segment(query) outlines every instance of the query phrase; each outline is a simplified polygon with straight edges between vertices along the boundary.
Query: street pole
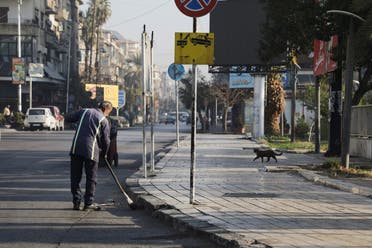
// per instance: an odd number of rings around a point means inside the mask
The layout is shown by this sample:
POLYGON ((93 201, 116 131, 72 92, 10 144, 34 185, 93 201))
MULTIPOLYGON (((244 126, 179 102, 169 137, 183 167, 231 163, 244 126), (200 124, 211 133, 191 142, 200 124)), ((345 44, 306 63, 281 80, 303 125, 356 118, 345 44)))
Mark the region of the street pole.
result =
MULTIPOLYGON (((21 60, 22 57, 21 56, 21 10, 22 0, 18 0, 18 56, 21 60)), ((18 85, 18 111, 21 112, 22 112, 22 90, 21 81, 18 85)))
POLYGON ((341 158, 341 162, 344 167, 348 169, 349 168, 350 146, 350 140, 351 118, 351 108, 352 94, 353 78, 354 56, 354 22, 353 17, 363 22, 367 22, 365 19, 353 13, 345 11, 339 10, 328 10, 327 13, 332 13, 350 16, 349 33, 347 43, 346 59, 345 84, 345 94, 343 116, 342 137, 341 158))
POLYGON ((351 108, 353 77, 354 52, 353 42, 354 30, 354 22, 352 18, 350 18, 349 31, 348 39, 347 44, 346 61, 345 84, 345 97, 343 121, 343 130, 342 135, 343 135, 341 163, 345 168, 349 168, 350 144, 350 138, 351 116, 351 108))
MULTIPOLYGON (((197 66, 194 62, 192 65, 193 80, 192 89, 192 120, 191 141, 191 157, 190 178, 190 204, 194 204, 195 202, 195 178, 196 154, 196 150, 195 152, 196 146, 196 131, 197 125, 196 121, 197 107, 197 66)), ((196 33, 197 31, 197 21, 196 17, 193 17, 193 32, 196 33)))
MULTIPOLYGON (((66 113, 68 113, 69 109, 69 94, 70 76, 70 72, 71 54, 71 41, 72 29, 72 25, 70 25, 69 34, 68 40, 69 38, 68 47, 68 57, 67 74, 66 91, 66 113)), ((70 24, 72 23, 70 22, 69 22, 70 24)))
POLYGON ((146 28, 144 25, 144 29, 142 35, 142 65, 143 69, 142 74, 142 79, 143 83, 142 86, 143 89, 142 94, 142 109, 143 114, 142 116, 143 118, 142 122, 143 132, 143 147, 142 162, 144 173, 144 178, 147 178, 147 158, 146 153, 147 155, 146 144, 146 78, 147 80, 146 73, 146 43, 147 39, 146 28))
POLYGON ((290 77, 292 89, 291 110, 291 142, 295 142, 295 132, 296 126, 295 128, 296 122, 295 118, 296 112, 296 92, 297 90, 296 85, 297 81, 296 76, 296 68, 293 61, 291 61, 291 75, 290 77))
POLYGON ((320 153, 320 77, 318 76, 316 76, 315 81, 315 107, 316 105, 315 114, 315 153, 320 153))
POLYGON ((155 172, 155 138, 154 131, 155 113, 155 95, 154 91, 153 74, 153 62, 154 58, 153 54, 154 38, 154 34, 153 30, 151 35, 150 52, 150 75, 151 97, 151 172, 155 172))
POLYGON ((179 103, 178 86, 178 82, 179 81, 175 80, 175 90, 176 106, 176 136, 177 144, 177 148, 179 148, 179 103))
MULTIPOLYGON (((179 104, 178 87, 178 83, 176 79, 175 80, 175 92, 176 108, 176 136, 177 144, 177 148, 179 148, 179 104)), ((176 66, 173 67, 174 71, 174 75, 176 75, 176 66)))
POLYGON ((32 108, 32 77, 30 74, 30 81, 29 96, 29 108, 32 108))

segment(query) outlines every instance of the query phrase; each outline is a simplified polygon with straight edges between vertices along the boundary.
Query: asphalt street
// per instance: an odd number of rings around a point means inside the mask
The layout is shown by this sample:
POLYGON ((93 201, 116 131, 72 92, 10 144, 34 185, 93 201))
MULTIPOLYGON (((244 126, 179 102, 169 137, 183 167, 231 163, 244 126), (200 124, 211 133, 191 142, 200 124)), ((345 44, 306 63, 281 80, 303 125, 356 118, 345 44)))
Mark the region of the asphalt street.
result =
MULTIPOLYGON (((198 237, 190 233, 177 231, 168 225, 151 216, 143 210, 133 211, 129 209, 106 168, 99 168, 96 201, 105 205, 103 211, 97 212, 72 211, 71 195, 69 188, 69 158, 68 153, 73 135, 73 131, 68 130, 60 132, 39 131, 35 132, 14 132, 2 133, 0 144, 0 247, 94 247, 216 247, 215 244, 202 237, 198 237)), ((115 169, 118 174, 129 176, 136 171, 141 164, 142 150, 142 128, 121 130, 118 135, 119 167, 115 169)), ((175 125, 161 125, 156 128, 156 150, 161 153, 175 138, 175 125)))

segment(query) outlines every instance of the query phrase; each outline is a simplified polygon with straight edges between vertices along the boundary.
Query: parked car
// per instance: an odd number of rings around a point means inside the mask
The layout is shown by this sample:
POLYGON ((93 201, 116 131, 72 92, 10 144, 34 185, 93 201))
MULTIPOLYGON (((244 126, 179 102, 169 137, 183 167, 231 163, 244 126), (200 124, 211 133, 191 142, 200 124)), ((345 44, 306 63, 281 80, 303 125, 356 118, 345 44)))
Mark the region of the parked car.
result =
POLYGON ((29 108, 26 112, 24 123, 24 127, 27 129, 34 130, 40 129, 39 130, 45 129, 52 130, 57 130, 57 126, 56 124, 57 122, 53 116, 53 115, 50 109, 45 107, 39 107, 37 108, 29 108))
POLYGON ((159 121, 158 120, 159 124, 165 124, 167 119, 167 115, 169 115, 167 113, 163 113, 161 116, 160 114, 159 121))
POLYGON ((64 117, 60 112, 59 108, 57 106, 49 105, 45 105, 40 107, 49 108, 52 113, 52 114, 56 121, 57 130, 61 130, 60 131, 64 130, 64 117))
POLYGON ((176 117, 172 115, 167 115, 165 122, 165 124, 175 124, 176 122, 176 117))

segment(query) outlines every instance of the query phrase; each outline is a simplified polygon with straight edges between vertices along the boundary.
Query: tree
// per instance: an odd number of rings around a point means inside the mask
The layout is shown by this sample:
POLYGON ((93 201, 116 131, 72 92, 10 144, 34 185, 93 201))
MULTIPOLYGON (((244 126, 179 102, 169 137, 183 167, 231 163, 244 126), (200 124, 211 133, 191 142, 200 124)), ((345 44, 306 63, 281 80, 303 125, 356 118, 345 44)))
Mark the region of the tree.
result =
POLYGON ((284 91, 281 80, 281 75, 276 73, 268 74, 267 83, 267 104, 265 108, 265 134, 270 135, 279 135, 280 133, 279 118, 281 113, 284 111, 285 105, 284 91))
POLYGON ((213 94, 217 97, 219 101, 223 103, 223 130, 227 132, 227 118, 228 108, 231 107, 240 102, 246 97, 248 96, 249 92, 245 89, 232 89, 229 87, 229 83, 228 74, 213 74, 212 77, 212 90, 213 94))
MULTIPOLYGON (((212 99, 210 98, 212 97, 211 92, 211 88, 210 84, 202 74, 199 69, 198 73, 197 94, 197 105, 196 112, 197 110, 199 120, 203 120, 203 116, 202 112, 208 115, 212 99)), ((193 102, 192 95, 192 87, 193 75, 190 69, 183 79, 181 79, 182 86, 179 89, 179 97, 185 108, 191 110, 193 102)), ((201 121, 202 129, 205 130, 207 123, 201 121)))
POLYGON ((346 57, 346 40, 350 17, 337 14, 328 14, 327 10, 337 9, 354 13, 367 20, 365 22, 355 21, 356 30, 355 39, 355 47, 357 47, 355 57, 355 67, 361 71, 360 85, 353 97, 352 104, 357 105, 364 94, 372 89, 372 82, 371 78, 372 68, 372 48, 371 43, 372 37, 372 2, 363 0, 333 0, 321 1, 323 4, 317 4, 309 0, 305 1, 301 0, 285 0, 281 1, 271 0, 261 0, 264 2, 267 15, 267 20, 262 29, 263 35, 260 46, 260 55, 266 62, 281 56, 289 51, 294 51, 296 55, 308 55, 313 49, 313 43, 314 39, 323 39, 327 40, 332 35, 336 34, 343 37, 338 47, 334 52, 334 61, 345 61, 346 57))
POLYGON ((142 69, 141 55, 138 55, 126 62, 124 70, 125 72, 124 79, 125 83, 124 88, 126 92, 126 104, 124 108, 125 114, 131 125, 133 125, 137 115, 138 115, 138 107, 140 96, 141 98, 142 87, 141 83, 142 69))
POLYGON ((94 43, 96 56, 95 61, 96 65, 95 68, 97 73, 98 68, 98 64, 99 46, 99 38, 101 31, 102 26, 106 23, 111 15, 111 6, 109 0, 90 0, 88 9, 87 9, 85 14, 82 14, 82 36, 85 46, 85 52, 86 50, 85 59, 85 81, 89 83, 91 81, 93 74, 92 68, 93 52, 94 43))
POLYGON ((96 80, 97 80, 99 73, 99 61, 98 63, 99 57, 99 52, 100 54, 99 48, 99 44, 101 32, 101 28, 108 20, 111 15, 111 6, 109 1, 107 0, 96 0, 96 27, 95 25, 96 33, 96 55, 95 53, 96 59, 95 57, 96 80))

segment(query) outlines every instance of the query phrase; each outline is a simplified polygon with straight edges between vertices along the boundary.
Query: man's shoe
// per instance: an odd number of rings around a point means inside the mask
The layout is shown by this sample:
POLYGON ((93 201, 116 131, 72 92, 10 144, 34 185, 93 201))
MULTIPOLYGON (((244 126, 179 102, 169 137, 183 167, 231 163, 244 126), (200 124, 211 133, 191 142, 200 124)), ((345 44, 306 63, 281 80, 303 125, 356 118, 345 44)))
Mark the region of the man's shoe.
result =
POLYGON ((101 205, 100 207, 97 203, 93 203, 89 205, 85 205, 83 209, 85 211, 91 210, 96 211, 100 211, 101 209, 101 205))
POLYGON ((80 210, 80 202, 77 202, 73 204, 73 210, 80 210))

